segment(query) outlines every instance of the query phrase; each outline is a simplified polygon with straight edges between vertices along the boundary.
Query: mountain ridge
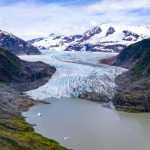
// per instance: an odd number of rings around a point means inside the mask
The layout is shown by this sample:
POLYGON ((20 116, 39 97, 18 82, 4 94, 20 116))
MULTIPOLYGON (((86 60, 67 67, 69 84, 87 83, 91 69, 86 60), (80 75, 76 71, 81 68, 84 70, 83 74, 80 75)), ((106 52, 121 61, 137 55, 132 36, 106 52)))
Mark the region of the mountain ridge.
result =
POLYGON ((23 40, 12 34, 5 31, 0 30, 0 47, 7 49, 7 50, 16 55, 22 55, 26 54, 27 55, 34 54, 38 55, 36 54, 40 54, 40 52, 37 48, 23 40))
POLYGON ((117 25, 101 24, 98 26, 96 26, 92 28, 93 29, 87 31, 82 34, 80 34, 69 36, 51 34, 47 37, 39 38, 28 41, 28 42, 41 50, 46 49, 62 51, 102 51, 119 52, 125 48, 129 45, 146 38, 150 36, 150 27, 148 26, 123 26, 117 25))

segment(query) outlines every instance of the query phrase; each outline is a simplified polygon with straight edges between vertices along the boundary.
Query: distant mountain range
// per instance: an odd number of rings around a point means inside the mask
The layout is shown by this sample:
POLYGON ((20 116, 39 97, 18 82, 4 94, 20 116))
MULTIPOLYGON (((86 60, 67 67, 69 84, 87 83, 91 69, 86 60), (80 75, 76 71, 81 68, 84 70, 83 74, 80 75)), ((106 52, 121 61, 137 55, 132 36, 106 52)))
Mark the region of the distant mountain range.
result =
POLYGON ((47 37, 39 38, 28 41, 29 44, 31 44, 41 50, 45 50, 46 49, 50 50, 69 51, 104 51, 119 52, 125 48, 129 45, 142 40, 143 39, 150 37, 150 27, 144 26, 122 26, 118 25, 100 24, 100 25, 95 27, 92 29, 87 31, 81 35, 76 35, 68 36, 51 34, 47 37))
POLYGON ((26 55, 35 54, 40 54, 40 52, 37 48, 23 40, 10 33, 0 30, 0 47, 4 48, 16 55, 21 55, 28 54, 26 55))

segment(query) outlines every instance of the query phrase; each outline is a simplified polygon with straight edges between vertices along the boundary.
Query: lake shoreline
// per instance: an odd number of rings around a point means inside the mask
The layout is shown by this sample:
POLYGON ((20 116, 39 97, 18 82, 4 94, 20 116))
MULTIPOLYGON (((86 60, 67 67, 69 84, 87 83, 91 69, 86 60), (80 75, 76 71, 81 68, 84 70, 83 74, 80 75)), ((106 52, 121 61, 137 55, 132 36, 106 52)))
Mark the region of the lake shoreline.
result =
POLYGON ((38 149, 39 149, 40 146, 43 150, 52 149, 54 148, 60 150, 66 150, 67 148, 62 147, 64 146, 59 145, 59 143, 53 140, 50 140, 41 135, 36 133, 33 128, 33 124, 26 123, 25 119, 26 118, 22 116, 22 112, 28 112, 31 107, 36 106, 40 104, 51 104, 45 101, 40 101, 31 99, 31 98, 23 93, 24 91, 33 89, 43 85, 44 84, 51 78, 49 77, 46 78, 42 78, 33 82, 19 83, 15 83, 1 82, 0 85, 0 96, 1 94, 0 103, 0 115, 1 113, 0 122, 0 139, 2 139, 1 143, 0 144, 0 149, 6 148, 11 149, 18 148, 22 149, 22 150, 30 147, 38 149), (29 138, 32 142, 32 145, 30 145, 29 138), (15 131, 15 134, 12 133, 15 131), (20 140, 23 139, 23 141, 20 140))
POLYGON ((35 131, 43 135, 48 138, 51 137, 66 147, 81 150, 85 149, 87 150, 91 150, 92 147, 95 150, 101 149, 106 150, 110 148, 108 144, 105 143, 108 141, 111 143, 117 143, 114 145, 109 145, 114 149, 118 149, 122 148, 131 150, 131 147, 135 149, 140 150, 145 144, 145 150, 149 150, 148 147, 150 146, 147 140, 149 137, 149 132, 146 132, 150 121, 150 114, 144 113, 134 113, 120 112, 113 109, 108 108, 107 106, 103 107, 100 103, 83 99, 84 100, 78 99, 52 99, 48 99, 51 105, 42 105, 40 104, 36 106, 30 108, 29 112, 24 112, 22 115, 26 117, 26 121, 32 124, 34 124, 37 126, 34 126, 35 131), (141 139, 140 145, 137 146, 137 139, 141 139), (129 142, 130 143, 126 144, 126 138, 130 138, 129 142), (66 137, 70 137, 67 141, 63 139, 66 137), (42 114, 41 116, 38 116, 38 112, 42 114), (136 133, 136 139, 134 136, 136 133), (112 136, 112 139, 109 137, 112 136))

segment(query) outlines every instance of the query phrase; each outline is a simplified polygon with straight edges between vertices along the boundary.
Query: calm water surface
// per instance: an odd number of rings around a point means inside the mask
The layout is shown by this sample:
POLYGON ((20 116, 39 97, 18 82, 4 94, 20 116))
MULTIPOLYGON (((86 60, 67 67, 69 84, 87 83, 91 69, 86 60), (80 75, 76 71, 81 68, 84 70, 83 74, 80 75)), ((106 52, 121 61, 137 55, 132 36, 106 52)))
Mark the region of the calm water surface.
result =
POLYGON ((48 101, 52 103, 49 105, 40 105, 32 107, 28 112, 23 113, 23 116, 27 117, 26 119, 28 123, 36 124, 35 131, 49 138, 57 140, 61 144, 69 148, 73 148, 75 150, 150 150, 150 114, 143 114, 145 113, 138 114, 134 114, 119 112, 102 107, 99 103, 84 100, 74 99, 62 99, 60 100, 56 99, 52 99, 48 101), (36 115, 40 112, 43 115, 41 116, 36 115), (71 137, 66 140, 64 140, 64 137, 71 137))

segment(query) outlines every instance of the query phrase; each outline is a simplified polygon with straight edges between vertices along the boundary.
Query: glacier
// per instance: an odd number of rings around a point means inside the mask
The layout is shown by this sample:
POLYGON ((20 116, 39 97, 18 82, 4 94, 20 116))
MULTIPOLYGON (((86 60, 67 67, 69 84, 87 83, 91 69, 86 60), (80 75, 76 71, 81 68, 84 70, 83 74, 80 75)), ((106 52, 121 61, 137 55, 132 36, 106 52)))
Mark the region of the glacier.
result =
POLYGON ((72 98, 70 97, 76 98, 81 94, 87 92, 101 93, 105 95, 109 98, 113 97, 115 93, 116 84, 115 83, 115 79, 118 75, 123 73, 124 72, 128 70, 120 67, 112 66, 110 66, 105 64, 101 64, 100 61, 102 59, 107 58, 118 55, 117 53, 95 52, 79 52, 71 51, 73 52, 65 51, 58 51, 42 50, 43 55, 29 55, 19 56, 20 58, 24 60, 33 62, 37 61, 41 61, 48 64, 56 67, 56 71, 55 73, 49 81, 44 85, 36 89, 29 91, 25 92, 27 95, 34 99, 38 100, 42 100, 52 98, 72 98))

